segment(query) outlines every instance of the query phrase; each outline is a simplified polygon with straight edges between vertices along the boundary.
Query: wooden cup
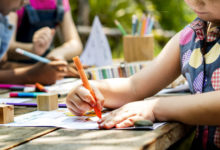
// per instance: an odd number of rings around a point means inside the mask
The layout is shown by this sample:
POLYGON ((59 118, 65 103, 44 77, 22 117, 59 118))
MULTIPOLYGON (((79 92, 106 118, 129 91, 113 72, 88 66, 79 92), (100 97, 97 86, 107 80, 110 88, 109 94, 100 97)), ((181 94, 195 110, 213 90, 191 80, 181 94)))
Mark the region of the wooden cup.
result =
POLYGON ((123 37, 123 43, 124 57, 126 62, 142 61, 151 60, 153 59, 154 53, 154 40, 153 35, 141 36, 134 36, 128 35, 123 37))

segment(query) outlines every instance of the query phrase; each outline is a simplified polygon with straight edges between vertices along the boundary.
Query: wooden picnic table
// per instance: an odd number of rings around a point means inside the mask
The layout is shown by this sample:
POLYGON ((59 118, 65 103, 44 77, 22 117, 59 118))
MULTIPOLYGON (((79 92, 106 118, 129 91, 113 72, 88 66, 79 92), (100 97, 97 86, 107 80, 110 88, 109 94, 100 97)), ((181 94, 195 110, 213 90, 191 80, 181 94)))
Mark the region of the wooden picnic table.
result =
MULTIPOLYGON (((75 150, 101 150, 105 149, 109 150, 113 149, 128 150, 140 150, 144 149, 151 150, 164 150, 168 148, 173 144, 185 136, 191 131, 192 127, 183 124, 177 123, 169 123, 155 130, 77 130, 65 129, 49 127, 0 127, 0 149, 29 149, 36 150, 40 149, 44 150, 61 150, 59 149, 66 150, 72 149, 75 150)), ((37 110, 33 107, 15 106, 15 116, 16 116, 37 110)))

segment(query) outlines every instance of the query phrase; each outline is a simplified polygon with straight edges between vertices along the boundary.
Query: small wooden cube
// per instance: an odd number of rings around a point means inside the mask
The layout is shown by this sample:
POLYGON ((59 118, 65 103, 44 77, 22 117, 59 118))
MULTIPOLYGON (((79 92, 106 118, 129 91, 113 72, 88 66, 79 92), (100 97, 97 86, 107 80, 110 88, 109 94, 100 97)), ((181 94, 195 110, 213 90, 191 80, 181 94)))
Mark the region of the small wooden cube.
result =
POLYGON ((41 94, 43 95, 38 95, 37 98, 37 109, 41 111, 50 111, 58 109, 58 95, 56 94, 41 94))
POLYGON ((2 105, 4 104, 0 105, 0 124, 6 124, 14 121, 14 106, 12 105, 2 105))

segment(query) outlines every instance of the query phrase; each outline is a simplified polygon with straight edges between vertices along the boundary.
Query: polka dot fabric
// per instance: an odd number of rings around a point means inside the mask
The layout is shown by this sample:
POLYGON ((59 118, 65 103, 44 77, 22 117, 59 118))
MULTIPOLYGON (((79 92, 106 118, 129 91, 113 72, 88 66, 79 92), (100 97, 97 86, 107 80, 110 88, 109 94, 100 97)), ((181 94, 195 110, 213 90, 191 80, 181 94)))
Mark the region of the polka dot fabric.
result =
MULTIPOLYGON (((220 43, 220 30, 214 29, 210 29, 213 31, 207 31, 207 23, 199 18, 196 18, 193 22, 181 31, 180 38, 180 57, 182 69, 182 73, 187 79, 190 89, 193 94, 197 94, 219 90, 220 90, 220 43)), ((202 147, 198 149, 211 149, 220 150, 220 126, 197 126, 196 134, 193 147, 196 146, 202 147), (208 134, 208 139, 206 138, 208 134)), ((220 27, 215 27, 219 29, 220 27)))
POLYGON ((191 54, 192 54, 191 50, 189 50, 185 53, 184 54, 182 58, 182 60, 183 68, 187 63, 188 65, 188 63, 190 59, 191 54))
POLYGON ((194 89, 196 92, 197 93, 202 93, 203 86, 204 72, 203 71, 200 73, 199 74, 195 79, 193 85, 194 89))
POLYGON ((191 41, 192 39, 192 37, 194 32, 190 27, 186 27, 181 33, 180 39, 180 43, 181 45, 185 45, 191 41))
POLYGON ((218 69, 214 71, 212 76, 211 79, 212 87, 216 90, 220 90, 220 68, 218 68, 218 69))

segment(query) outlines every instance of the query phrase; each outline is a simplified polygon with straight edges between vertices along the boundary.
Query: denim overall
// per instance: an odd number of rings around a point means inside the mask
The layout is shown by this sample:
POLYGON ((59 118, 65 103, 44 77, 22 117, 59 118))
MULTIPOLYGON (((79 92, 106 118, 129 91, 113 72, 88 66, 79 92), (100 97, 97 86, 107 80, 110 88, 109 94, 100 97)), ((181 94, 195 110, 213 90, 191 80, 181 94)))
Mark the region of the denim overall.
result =
MULTIPOLYGON (((63 5, 62 0, 57 0, 57 8, 53 10, 38 10, 34 9, 31 5, 27 5, 24 7, 25 9, 24 15, 22 19, 22 22, 18 29, 17 34, 16 40, 20 42, 29 43, 33 42, 32 41, 33 36, 36 31, 44 27, 47 27, 54 28, 61 22, 62 22, 64 14, 64 9, 63 5)), ((49 52, 51 48, 48 50, 42 55, 45 56, 49 53, 49 52)), ((28 63, 27 62, 26 59, 24 62, 28 63)), ((31 62, 34 62, 34 60, 31 60, 31 62)))
MULTIPOLYGON (((188 81, 190 88, 192 94, 196 94, 208 92, 218 90, 220 90, 220 31, 219 27, 210 28, 212 29, 207 32, 208 27, 207 23, 199 18, 196 18, 191 24, 187 26, 181 31, 180 41, 181 57, 180 55, 181 61, 181 65, 182 73, 188 81)), ((220 126, 198 126, 192 149, 195 150, 201 150, 205 149, 210 150, 220 150, 220 126)), ((220 117, 219 115, 215 117, 220 117)))
POLYGON ((13 26, 8 23, 8 21, 7 17, 6 17, 1 14, 0 15, 0 59, 2 58, 8 49, 8 48, 13 32, 14 29, 13 26))

